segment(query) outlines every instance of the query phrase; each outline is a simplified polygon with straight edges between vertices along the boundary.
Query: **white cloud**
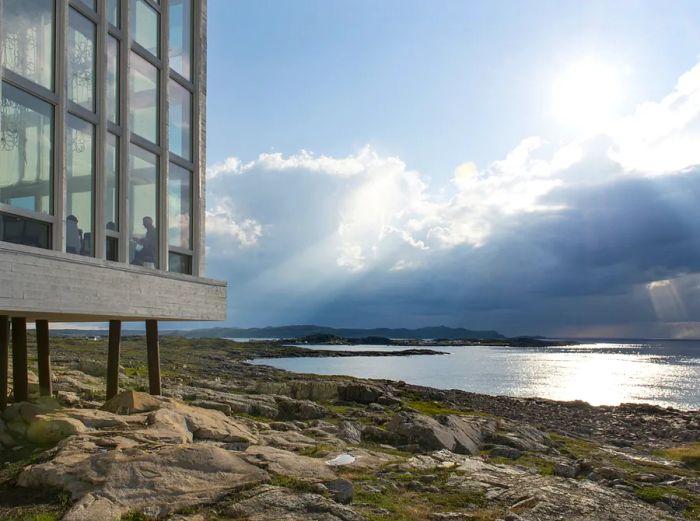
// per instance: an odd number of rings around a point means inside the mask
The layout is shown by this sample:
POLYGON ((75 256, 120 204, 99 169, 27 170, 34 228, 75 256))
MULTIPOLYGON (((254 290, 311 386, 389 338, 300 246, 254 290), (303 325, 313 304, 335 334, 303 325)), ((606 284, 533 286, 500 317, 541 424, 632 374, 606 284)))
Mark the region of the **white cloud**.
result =
MULTIPOLYGON (((408 167, 400 158, 381 154, 370 145, 344 157, 331 157, 304 150, 296 154, 266 153, 247 163, 233 157, 209 168, 207 228, 212 244, 211 257, 225 263, 245 261, 252 291, 293 293, 302 307, 321 306, 331 296, 357 294, 360 279, 372 280, 378 291, 396 280, 424 281, 423 292, 432 290, 432 278, 440 277, 443 292, 454 292, 466 299, 488 292, 493 306, 504 305, 495 295, 516 299, 510 287, 523 291, 570 292, 602 291, 624 284, 645 287, 639 299, 663 319, 678 319, 687 297, 677 287, 678 303, 657 280, 674 279, 679 273, 692 271, 692 262, 662 255, 667 243, 681 249, 685 222, 668 209, 667 185, 654 185, 659 194, 639 183, 622 195, 615 191, 623 181, 660 182, 700 163, 700 64, 681 77, 673 92, 658 102, 643 104, 628 116, 612 124, 605 132, 557 146, 537 136, 524 139, 503 159, 481 168, 468 160, 457 166, 448 186, 431 186, 427 176, 408 167), (588 270, 586 279, 575 272, 588 270), (650 289, 656 300, 649 305, 650 289)), ((674 200, 684 195, 669 191, 674 200)), ((409 297, 421 300, 423 293, 409 297)))

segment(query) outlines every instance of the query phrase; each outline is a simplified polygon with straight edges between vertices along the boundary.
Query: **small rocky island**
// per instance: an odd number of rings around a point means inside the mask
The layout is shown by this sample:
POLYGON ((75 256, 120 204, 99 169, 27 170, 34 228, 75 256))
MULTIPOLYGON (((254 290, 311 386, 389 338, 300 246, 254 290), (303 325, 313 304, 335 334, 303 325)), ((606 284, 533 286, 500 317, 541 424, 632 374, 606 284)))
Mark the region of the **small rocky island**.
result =
POLYGON ((298 521, 618 520, 632 521, 700 519, 700 413, 635 404, 595 408, 585 403, 502 397, 420 387, 401 382, 300 375, 246 362, 253 358, 279 356, 318 356, 312 351, 266 342, 238 343, 226 340, 164 337, 161 342, 165 397, 154 397, 142 392, 147 388, 143 337, 126 337, 123 348, 122 393, 104 404, 105 338, 54 338, 54 398, 14 404, 4 411, 0 423, 0 519, 16 521, 76 521, 172 519, 182 521, 298 521))

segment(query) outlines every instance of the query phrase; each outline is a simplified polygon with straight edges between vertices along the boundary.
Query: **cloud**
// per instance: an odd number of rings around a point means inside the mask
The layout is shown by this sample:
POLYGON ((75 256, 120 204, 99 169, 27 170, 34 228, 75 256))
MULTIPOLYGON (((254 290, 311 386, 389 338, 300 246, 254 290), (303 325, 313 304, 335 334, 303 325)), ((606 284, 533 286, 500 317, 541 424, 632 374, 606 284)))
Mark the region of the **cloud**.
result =
POLYGON ((683 335, 700 330, 700 323, 693 322, 700 292, 695 273, 700 273, 700 168, 700 64, 680 78, 673 92, 659 101, 646 103, 598 134, 557 146, 536 135, 522 140, 506 157, 482 168, 468 160, 457 166, 448 186, 431 186, 427 176, 410 168, 398 157, 383 155, 370 145, 344 157, 332 157, 305 151, 294 154, 266 153, 247 163, 233 157, 209 168, 207 224, 210 274, 231 280, 233 323, 257 325, 299 321, 335 324, 414 326, 440 323, 498 329, 511 333, 582 333, 600 331, 625 333, 683 335))

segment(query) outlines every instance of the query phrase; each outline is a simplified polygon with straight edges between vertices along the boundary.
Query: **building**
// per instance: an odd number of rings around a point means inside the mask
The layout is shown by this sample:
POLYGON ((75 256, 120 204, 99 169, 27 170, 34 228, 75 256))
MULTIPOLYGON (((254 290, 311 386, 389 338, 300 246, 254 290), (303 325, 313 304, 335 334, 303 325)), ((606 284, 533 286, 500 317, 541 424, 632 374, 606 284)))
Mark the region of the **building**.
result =
POLYGON ((107 397, 118 390, 119 345, 122 321, 146 321, 150 390, 160 394, 158 320, 223 320, 226 314, 226 283, 204 278, 204 229, 206 46, 206 0, 0 0, 1 79, 0 148, 0 408, 7 404, 9 345, 13 355, 13 388, 15 401, 27 399, 27 320, 36 322, 41 393, 50 394, 49 322, 110 322, 107 397))

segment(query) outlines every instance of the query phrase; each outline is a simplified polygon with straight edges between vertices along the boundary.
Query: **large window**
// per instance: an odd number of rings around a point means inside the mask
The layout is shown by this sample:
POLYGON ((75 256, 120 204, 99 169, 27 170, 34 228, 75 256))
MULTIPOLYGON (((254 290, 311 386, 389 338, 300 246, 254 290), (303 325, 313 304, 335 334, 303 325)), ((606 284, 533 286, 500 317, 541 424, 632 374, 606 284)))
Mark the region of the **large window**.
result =
POLYGON ((129 250, 129 259, 132 264, 153 268, 158 267, 158 160, 157 156, 137 146, 132 144, 130 148, 129 165, 129 235, 130 239, 129 250))
POLYGON ((104 176, 104 200, 103 205, 106 236, 106 256, 107 260, 117 261, 119 256, 118 250, 119 240, 119 168, 119 138, 112 133, 108 133, 105 153, 104 176))
POLYGON ((48 223, 28 218, 8 214, 0 213, 0 241, 8 242, 47 249, 50 248, 50 235, 51 227, 48 223))
POLYGON ((73 9, 70 9, 69 20, 67 62, 67 83, 68 99, 91 111, 95 112, 95 25, 88 19, 73 9))
POLYGON ((119 109, 120 105, 119 94, 119 59, 120 55, 119 48, 119 41, 111 36, 107 36, 107 54, 106 87, 107 115, 107 120, 119 125, 119 109))
POLYGON ((10 70, 48 89, 53 89, 54 39, 54 0, 4 0, 2 15, 2 51, 4 66, 10 70))
POLYGON ((169 7, 169 53, 170 67, 186 79, 191 80, 192 56, 192 11, 191 0, 171 0, 169 7))
POLYGON ((171 79, 169 81, 169 119, 168 123, 169 133, 169 148, 171 152, 180 156, 191 161, 191 148, 192 133, 191 129, 192 115, 191 103, 192 97, 191 93, 175 81, 171 79))
POLYGON ((169 228, 168 233, 169 245, 185 249, 191 249, 192 237, 191 231, 192 227, 192 173, 172 163, 169 165, 168 188, 168 210, 169 228))
POLYGON ((53 106, 35 97, 8 84, 2 83, 2 109, 0 115, 0 203, 28 211, 48 214, 52 213, 53 150, 52 146, 53 126, 53 106))
POLYGON ((158 143, 158 102, 159 72, 157 68, 132 51, 131 56, 130 101, 129 99, 132 132, 154 143, 158 143))
POLYGON ((144 0, 131 0, 131 25, 132 39, 153 55, 159 57, 159 43, 160 39, 159 22, 160 15, 144 0))
POLYGON ((94 158, 94 126, 69 114, 66 121, 66 160, 65 237, 66 252, 89 256, 94 256, 93 205, 95 163, 94 158))

